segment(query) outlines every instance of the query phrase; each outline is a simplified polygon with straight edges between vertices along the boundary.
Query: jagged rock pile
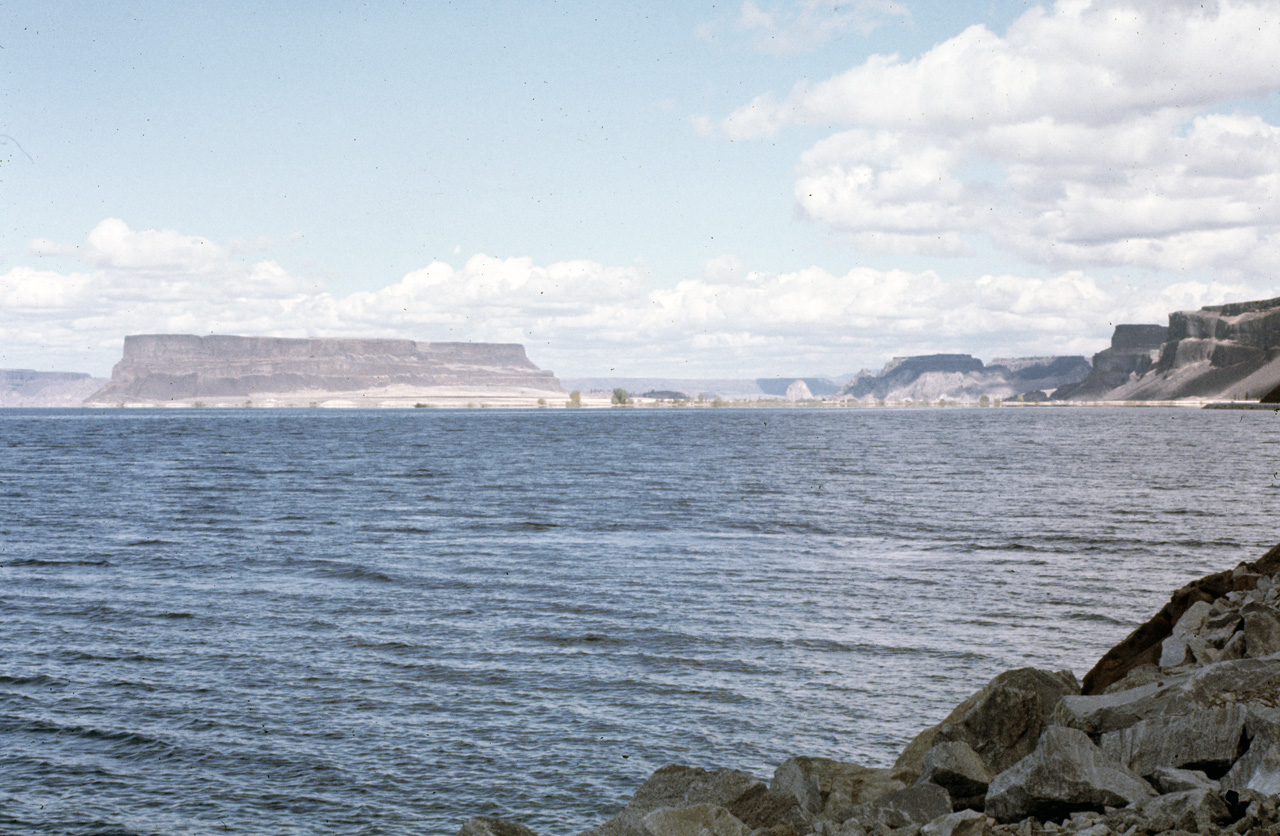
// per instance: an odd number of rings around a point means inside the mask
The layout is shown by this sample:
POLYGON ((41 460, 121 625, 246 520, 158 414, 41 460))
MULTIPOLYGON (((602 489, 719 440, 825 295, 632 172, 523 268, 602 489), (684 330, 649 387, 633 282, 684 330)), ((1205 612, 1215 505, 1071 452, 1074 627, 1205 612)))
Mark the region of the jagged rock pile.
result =
MULTIPOLYGON (((891 768, 871 768, 819 757, 793 757, 779 766, 768 784, 742 772, 673 765, 657 770, 637 791, 622 811, 584 836, 1028 836, 1053 833, 1087 836, 1167 834, 1280 834, 1280 549, 1278 545, 1257 561, 1201 579, 1179 590, 1159 613, 1104 656, 1080 685, 1073 674, 1025 668, 1003 673, 954 709, 941 723, 918 734, 891 768)), ((473 818, 464 825, 459 836, 531 836, 523 825, 492 818, 473 818)))

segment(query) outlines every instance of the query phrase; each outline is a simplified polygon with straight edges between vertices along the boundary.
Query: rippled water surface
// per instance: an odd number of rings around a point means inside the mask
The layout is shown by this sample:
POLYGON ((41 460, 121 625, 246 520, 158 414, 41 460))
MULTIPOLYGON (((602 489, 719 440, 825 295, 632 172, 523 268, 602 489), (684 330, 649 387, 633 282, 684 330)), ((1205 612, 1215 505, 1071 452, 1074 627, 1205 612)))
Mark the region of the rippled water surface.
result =
POLYGON ((1254 558, 1277 540, 1280 415, 1158 409, 1000 409, 928 410, 296 411, 0 411, 0 832, 78 834, 453 834, 470 815, 510 816, 545 834, 573 834, 606 819, 653 769, 670 762, 741 768, 765 777, 789 754, 815 754, 885 766, 912 735, 1001 670, 1025 664, 1083 672, 1186 580, 1254 558))

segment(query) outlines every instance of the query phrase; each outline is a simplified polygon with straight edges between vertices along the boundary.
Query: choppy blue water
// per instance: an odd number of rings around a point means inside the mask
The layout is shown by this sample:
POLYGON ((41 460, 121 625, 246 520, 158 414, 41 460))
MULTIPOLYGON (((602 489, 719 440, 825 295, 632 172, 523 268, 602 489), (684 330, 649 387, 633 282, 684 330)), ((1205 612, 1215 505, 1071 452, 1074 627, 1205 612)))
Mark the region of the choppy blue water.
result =
POLYGON ((939 410, 285 411, 0 411, 0 832, 78 834, 452 834, 472 814, 513 817, 543 834, 572 834, 604 820, 654 768, 673 762, 742 768, 766 778, 784 757, 809 753, 886 766, 909 738, 1001 670, 1026 664, 1083 672, 1186 580, 1255 557, 1277 540, 1280 415, 1164 409, 1001 409, 939 410))

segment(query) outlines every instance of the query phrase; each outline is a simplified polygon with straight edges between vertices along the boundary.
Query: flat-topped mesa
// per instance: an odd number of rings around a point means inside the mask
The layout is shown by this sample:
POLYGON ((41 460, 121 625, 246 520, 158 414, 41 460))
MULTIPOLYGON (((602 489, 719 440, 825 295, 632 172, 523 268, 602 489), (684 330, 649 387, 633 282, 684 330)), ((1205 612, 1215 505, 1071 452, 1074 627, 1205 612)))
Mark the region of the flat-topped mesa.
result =
POLYGON ((557 393, 564 391, 552 372, 541 370, 527 359, 523 345, 456 342, 426 343, 400 339, 328 338, 307 339, 213 335, 133 335, 125 338, 123 359, 114 367, 111 381, 86 402, 90 404, 112 404, 128 402, 160 402, 305 393, 348 393, 389 390, 393 387, 490 391, 499 389, 557 393))

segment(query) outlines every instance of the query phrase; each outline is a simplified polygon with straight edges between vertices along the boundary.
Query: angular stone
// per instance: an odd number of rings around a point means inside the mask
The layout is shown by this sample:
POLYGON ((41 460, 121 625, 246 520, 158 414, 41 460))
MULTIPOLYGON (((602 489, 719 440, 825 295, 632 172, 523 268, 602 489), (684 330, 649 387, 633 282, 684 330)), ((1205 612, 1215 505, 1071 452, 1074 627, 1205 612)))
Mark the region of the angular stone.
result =
POLYGON ((770 783, 770 790, 793 794, 806 812, 816 815, 824 811, 833 793, 850 805, 866 802, 891 791, 905 788, 915 780, 915 772, 905 769, 871 768, 821 757, 792 757, 779 766, 770 783))
POLYGON ((1244 633, 1246 637, 1246 655, 1251 658, 1259 658, 1280 652, 1280 614, 1270 607, 1259 604, 1248 604, 1242 610, 1244 625, 1244 633))
POLYGON ((1191 655, 1190 639, 1200 631, 1212 615, 1211 603, 1201 600, 1190 605, 1173 626, 1171 635, 1163 641, 1159 667, 1164 668, 1175 667, 1194 660, 1191 655))
MULTIPOLYGON (((1167 604, 1151 618, 1105 654, 1083 679, 1082 693, 1090 696, 1100 694, 1111 684, 1121 679, 1135 667, 1158 661, 1163 640, 1171 633, 1174 626, 1188 608, 1198 601, 1214 602, 1210 606, 1220 606, 1219 613, 1229 608, 1220 601, 1234 585, 1233 572, 1227 571, 1206 576, 1183 587, 1174 593, 1167 604)), ((1274 575, 1280 571, 1280 544, 1255 561, 1245 564, 1241 574, 1274 575)))
POLYGON ((713 772, 702 769, 678 765, 670 765, 658 769, 637 790, 625 808, 600 826, 586 832, 583 836, 651 836, 642 821, 648 813, 663 807, 683 808, 703 804, 728 807, 762 782, 746 773, 734 770, 721 770, 713 772))
POLYGON ((521 824, 491 817, 474 817, 465 821, 457 836, 535 836, 534 832, 521 824))
POLYGON ((1053 672, 1024 667, 1000 674, 978 693, 967 711, 953 721, 944 721, 937 730, 933 743, 964 741, 980 757, 990 773, 995 774, 1007 768, 1031 752, 1061 697, 1079 694, 1079 685, 1069 671, 1053 672))
POLYGON ((1193 661, 1187 635, 1175 633, 1162 641, 1159 668, 1168 669, 1182 666, 1193 661))
POLYGON ((1210 619, 1199 634, 1217 648, 1222 648, 1242 625, 1242 619, 1238 611, 1229 610, 1210 619))
POLYGON ((1159 767, 1199 769, 1214 777, 1223 776, 1243 752, 1241 745, 1247 710, 1239 704, 1178 715, 1153 717, 1121 730, 1102 734, 1098 745, 1107 756, 1142 776, 1152 775, 1159 767))
POLYGON ((958 812, 948 814, 935 819, 922 827, 919 836, 991 836, 991 822, 984 814, 973 810, 963 810, 958 812))
POLYGON ((992 777, 982 760, 970 746, 962 741, 953 741, 936 744, 925 754, 919 781, 935 783, 945 789, 957 804, 964 800, 979 798, 984 795, 992 777))
POLYGON ((1267 740, 1256 740, 1250 751, 1243 756, 1221 782, 1223 788, 1241 791, 1247 789, 1270 795, 1280 795, 1280 743, 1267 740))
POLYGON ((1153 683, 1165 677, 1158 666, 1154 664, 1145 664, 1130 670, 1122 679, 1115 682, 1103 689, 1102 694, 1109 694, 1134 688, 1153 683))
POLYGON ((1036 748, 1029 756, 994 778, 986 795, 986 813, 1002 822, 1013 821, 1031 816, 1041 819, 1059 819, 1079 810, 1102 810, 1106 807, 1120 807, 1156 795, 1140 777, 1105 756, 1082 731, 1051 725, 1044 732, 1036 748))
POLYGON ((1247 659, 1223 661, 1164 678, 1154 683, 1119 692, 1094 696, 1065 696, 1052 716, 1053 722, 1096 735, 1129 727, 1146 718, 1190 713, 1197 710, 1238 703, 1260 702, 1268 705, 1280 691, 1280 656, 1263 659, 1247 659))
POLYGON ((1166 794, 1195 789, 1207 789, 1215 791, 1219 790, 1219 783, 1211 779, 1202 771, 1167 767, 1158 767, 1151 774, 1148 779, 1160 793, 1166 794))
POLYGON ((679 808, 663 807, 650 812, 643 817, 643 825, 651 836, 747 836, 752 831, 725 808, 708 803, 679 808))
POLYGON ((891 828, 899 828, 914 824, 921 826, 952 812, 951 800, 946 790, 936 784, 918 783, 910 787, 885 794, 874 800, 857 806, 851 816, 864 824, 882 823, 891 828))
POLYGON ((910 741, 895 761, 894 768, 910 769, 918 775, 921 771, 924 757, 930 748, 935 745, 938 732, 945 725, 956 722, 976 705, 986 692, 985 688, 972 694, 960 703, 939 723, 923 730, 910 741))
POLYGON ((725 805, 728 810, 751 829, 770 828, 780 825, 784 825, 796 831, 802 830, 810 818, 801 807, 798 800, 792 793, 770 790, 762 782, 750 788, 737 799, 725 805))
POLYGON ((1215 791, 1201 788, 1162 795, 1140 802, 1137 806, 1138 811, 1153 825, 1161 824, 1160 830, 1179 829, 1195 832, 1209 825, 1219 825, 1232 820, 1230 809, 1215 791))
POLYGON ((1244 659, 1246 656, 1246 649, 1247 645, 1245 632, 1241 631, 1237 632, 1227 641, 1219 655, 1219 661, 1224 661, 1244 659))

